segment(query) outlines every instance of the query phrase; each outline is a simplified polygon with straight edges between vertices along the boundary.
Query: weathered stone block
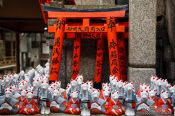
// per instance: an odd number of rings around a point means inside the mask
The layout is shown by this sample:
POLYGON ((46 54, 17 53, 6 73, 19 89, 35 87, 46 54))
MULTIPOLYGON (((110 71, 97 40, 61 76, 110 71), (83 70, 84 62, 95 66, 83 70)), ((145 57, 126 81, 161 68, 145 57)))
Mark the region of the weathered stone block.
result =
MULTIPOLYGON (((94 40, 83 40, 81 41, 81 45, 80 62, 80 70, 79 74, 82 74, 83 75, 85 80, 93 80, 95 68, 96 54, 96 41, 94 40)), ((73 45, 74 44, 71 45, 66 47, 66 73, 67 77, 66 78, 66 82, 69 82, 71 80, 72 70, 72 63, 73 49, 73 45)), ((72 42, 73 43, 73 40, 72 42)))
POLYGON ((75 0, 77 6, 78 5, 115 5, 115 0, 75 0))
POLYGON ((166 77, 170 82, 174 82, 175 78, 175 69, 174 71, 175 67, 175 62, 167 62, 166 65, 166 77))
POLYGON ((115 5, 115 0, 100 0, 101 2, 100 6, 101 5, 115 5))
POLYGON ((130 27, 129 31, 130 35, 129 42, 129 64, 132 65, 144 67, 153 67, 151 66, 155 65, 156 55, 156 4, 157 4, 156 0, 129 0, 129 9, 130 9, 129 13, 130 23, 129 27, 130 27))
POLYGON ((173 53, 172 55, 172 50, 171 46, 165 46, 164 49, 165 53, 164 51, 164 61, 171 61, 172 57, 173 53))
POLYGON ((64 47, 63 47, 61 59, 60 70, 59 75, 59 79, 61 82, 61 86, 62 88, 66 88, 66 72, 65 68, 66 70, 65 62, 66 58, 65 60, 65 51, 64 47))
POLYGON ((151 75, 155 75, 156 73, 156 72, 154 68, 133 68, 129 67, 128 76, 128 81, 133 82, 137 90, 139 87, 140 83, 145 83, 150 84, 150 79, 151 75))
POLYGON ((82 74, 83 75, 85 80, 93 80, 94 76, 95 67, 96 55, 96 41, 94 40, 82 40, 81 51, 80 66, 80 74, 82 74))
POLYGON ((117 0, 117 5, 125 5, 129 3, 129 0, 117 0))
POLYGON ((162 16, 163 15, 164 16, 165 15, 165 11, 166 7, 165 0, 158 0, 157 5, 157 16, 162 16))

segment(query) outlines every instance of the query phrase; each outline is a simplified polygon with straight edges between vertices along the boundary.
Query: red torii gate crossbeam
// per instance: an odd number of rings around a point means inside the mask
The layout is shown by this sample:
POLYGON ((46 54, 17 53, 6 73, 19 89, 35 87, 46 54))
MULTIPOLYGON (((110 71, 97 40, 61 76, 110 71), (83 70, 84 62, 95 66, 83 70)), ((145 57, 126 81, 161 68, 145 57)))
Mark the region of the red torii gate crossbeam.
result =
POLYGON ((103 11, 83 11, 83 10, 79 12, 77 11, 63 11, 63 9, 58 8, 60 9, 55 10, 51 9, 47 9, 48 18, 51 19, 55 19, 57 20, 54 25, 50 26, 48 26, 48 32, 53 33, 55 33, 53 50, 52 53, 51 68, 50 77, 50 81, 57 81, 59 78, 59 74, 61 59, 62 49, 64 38, 65 33, 68 40, 69 39, 74 39, 73 59, 72 64, 72 79, 75 79, 78 74, 79 74, 80 56, 81 40, 82 38, 97 39, 97 43, 96 62, 94 81, 97 83, 101 82, 102 70, 103 59, 104 39, 108 38, 107 39, 108 43, 109 58, 110 70, 110 75, 114 75, 115 76, 120 80, 126 80, 126 52, 125 48, 124 39, 128 37, 128 33, 124 30, 128 27, 128 23, 115 22, 117 18, 120 18, 125 17, 126 13, 126 7, 124 8, 118 8, 117 10, 103 11), (67 21, 69 19, 80 19, 83 21, 81 22, 75 23, 71 23, 67 21), (91 23, 91 19, 105 20, 105 23, 91 23))

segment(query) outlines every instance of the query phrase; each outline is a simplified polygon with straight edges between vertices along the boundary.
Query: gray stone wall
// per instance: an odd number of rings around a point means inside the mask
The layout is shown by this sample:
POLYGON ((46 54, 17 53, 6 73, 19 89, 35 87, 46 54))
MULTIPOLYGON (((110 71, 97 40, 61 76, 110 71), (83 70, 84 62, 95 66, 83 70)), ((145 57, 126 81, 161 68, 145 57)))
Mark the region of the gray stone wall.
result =
POLYGON ((137 88, 138 86, 138 84, 141 83, 146 82, 144 83, 149 83, 150 76, 155 74, 156 52, 156 12, 157 0, 129 0, 129 18, 130 22, 129 27, 129 53, 129 63, 128 80, 134 82, 136 86, 137 88))

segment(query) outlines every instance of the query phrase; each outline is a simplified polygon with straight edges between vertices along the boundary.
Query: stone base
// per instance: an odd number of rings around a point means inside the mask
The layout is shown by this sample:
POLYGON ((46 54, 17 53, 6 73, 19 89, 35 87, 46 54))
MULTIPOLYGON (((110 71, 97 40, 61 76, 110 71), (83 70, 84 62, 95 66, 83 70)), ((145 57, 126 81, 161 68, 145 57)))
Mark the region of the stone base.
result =
POLYGON ((115 0, 75 0, 77 6, 78 5, 115 5, 115 0))
POLYGON ((150 84, 150 78, 151 76, 156 74, 156 70, 153 68, 135 68, 129 67, 128 74, 128 80, 129 82, 133 82, 134 86, 135 84, 136 91, 139 87, 140 83, 143 83, 150 84))

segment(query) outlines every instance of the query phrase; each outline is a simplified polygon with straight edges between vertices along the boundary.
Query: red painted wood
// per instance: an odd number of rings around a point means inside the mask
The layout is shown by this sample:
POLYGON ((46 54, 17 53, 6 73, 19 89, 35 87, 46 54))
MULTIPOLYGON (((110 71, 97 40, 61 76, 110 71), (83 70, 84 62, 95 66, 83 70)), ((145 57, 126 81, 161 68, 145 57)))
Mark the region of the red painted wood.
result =
POLYGON ((97 47, 96 58, 95 73, 94 78, 94 82, 97 83, 101 82, 102 74, 103 62, 103 58, 104 44, 104 40, 102 39, 98 39, 97 42, 97 47))
POLYGON ((76 39, 74 41, 73 55, 72 66, 72 80, 75 80, 79 73, 80 65, 80 55, 81 43, 81 39, 78 37, 76 37, 76 39))
POLYGON ((126 63, 126 59, 127 61, 126 55, 126 51, 124 39, 124 33, 120 33, 120 36, 118 36, 118 44, 117 48, 118 46, 118 51, 119 63, 120 69, 119 70, 121 78, 124 82, 125 81, 127 80, 126 70, 127 72, 126 63))
POLYGON ((69 18, 99 18, 114 17, 125 17, 125 12, 127 11, 117 11, 101 12, 54 12, 48 11, 48 17, 51 18, 56 18, 60 17, 69 18))
POLYGON ((118 51, 118 40, 116 34, 115 18, 113 17, 108 17, 107 20, 108 30, 107 34, 108 38, 108 43, 109 57, 110 71, 110 75, 116 76, 116 78, 120 80, 121 79, 119 70, 120 70, 119 64, 118 51))
POLYGON ((65 21, 62 17, 61 19, 58 19, 57 24, 57 28, 55 34, 54 40, 54 44, 52 52, 52 56, 51 65, 50 77, 49 80, 51 81, 55 81, 59 80, 59 74, 60 68, 61 58, 62 50, 64 35, 64 27, 65 21))
MULTIPOLYGON (((72 32, 76 33, 80 33, 81 31, 81 33, 88 32, 101 32, 102 33, 107 32, 108 28, 107 25, 99 26, 94 26, 96 25, 92 26, 75 26, 77 25, 73 26, 70 26, 66 25, 65 27, 65 31, 63 32, 68 33, 72 32)), ((125 32, 125 26, 124 25, 120 25, 116 24, 116 32, 125 32)), ((48 28, 48 32, 53 33, 54 33, 56 29, 56 25, 52 26, 49 26, 48 28)))
MULTIPOLYGON (((106 39, 107 38, 107 34, 105 33, 83 33, 79 34, 81 37, 81 39, 106 39)), ((66 39, 74 39, 75 37, 75 33, 71 32, 72 33, 65 33, 67 34, 66 38, 67 37, 66 39)), ((128 32, 124 32, 124 39, 128 39, 129 37, 129 33, 128 32)))

